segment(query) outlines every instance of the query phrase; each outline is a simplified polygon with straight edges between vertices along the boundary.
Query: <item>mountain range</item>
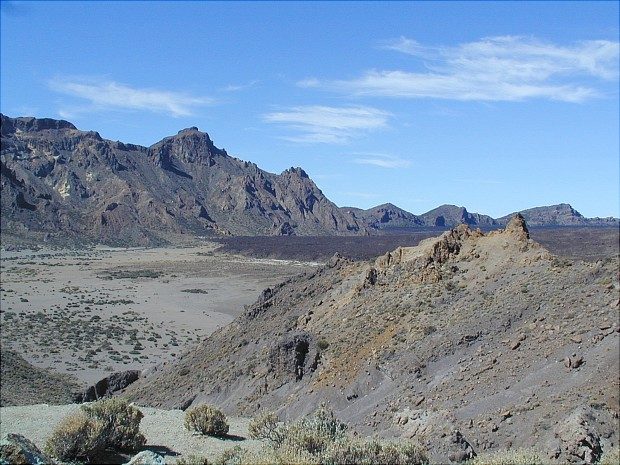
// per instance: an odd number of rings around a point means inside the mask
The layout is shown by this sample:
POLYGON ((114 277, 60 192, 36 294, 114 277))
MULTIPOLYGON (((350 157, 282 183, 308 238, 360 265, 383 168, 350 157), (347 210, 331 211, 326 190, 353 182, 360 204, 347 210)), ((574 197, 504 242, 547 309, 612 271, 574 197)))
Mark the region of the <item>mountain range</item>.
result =
MULTIPOLYGON (((421 215, 415 215, 388 203, 365 210, 349 207, 340 208, 330 201, 301 168, 290 168, 279 174, 268 173, 254 164, 231 156, 215 146, 209 135, 191 126, 148 147, 104 139, 96 132, 79 130, 68 121, 27 117, 11 118, 1 114, 1 153, 0 157, 1 225, 3 233, 30 233, 87 239, 104 243, 131 245, 147 245, 166 241, 167 235, 182 233, 198 235, 366 235, 420 228, 436 227, 446 229, 462 223, 481 228, 496 228, 504 225, 513 214, 496 219, 452 205, 444 205, 421 215)), ((566 204, 539 207, 521 212, 531 226, 564 226, 569 225, 618 226, 618 218, 586 218, 566 204)))

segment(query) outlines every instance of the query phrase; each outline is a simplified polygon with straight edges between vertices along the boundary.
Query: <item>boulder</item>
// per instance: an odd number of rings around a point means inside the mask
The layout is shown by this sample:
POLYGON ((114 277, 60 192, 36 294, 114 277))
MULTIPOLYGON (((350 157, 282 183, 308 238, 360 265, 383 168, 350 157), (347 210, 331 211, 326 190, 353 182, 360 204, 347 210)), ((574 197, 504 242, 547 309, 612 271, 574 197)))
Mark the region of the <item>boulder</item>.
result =
POLYGON ((166 465, 166 462, 163 456, 149 450, 145 450, 132 457, 132 459, 124 465, 166 465))
POLYGON ((0 464, 19 464, 17 465, 25 464, 35 465, 46 464, 54 464, 55 462, 40 451, 32 441, 19 434, 9 433, 0 440, 0 464))
POLYGON ((554 444, 551 444, 550 450, 554 451, 554 458, 564 463, 583 464, 588 464, 597 463, 602 453, 601 437, 598 428, 598 422, 595 416, 595 412, 589 407, 580 407, 571 413, 566 420, 558 423, 554 431, 554 444))
POLYGON ((91 402, 102 398, 111 396, 112 394, 125 388, 137 380, 141 374, 141 370, 128 370, 121 372, 116 372, 101 380, 88 388, 76 397, 76 401, 81 402, 91 402))

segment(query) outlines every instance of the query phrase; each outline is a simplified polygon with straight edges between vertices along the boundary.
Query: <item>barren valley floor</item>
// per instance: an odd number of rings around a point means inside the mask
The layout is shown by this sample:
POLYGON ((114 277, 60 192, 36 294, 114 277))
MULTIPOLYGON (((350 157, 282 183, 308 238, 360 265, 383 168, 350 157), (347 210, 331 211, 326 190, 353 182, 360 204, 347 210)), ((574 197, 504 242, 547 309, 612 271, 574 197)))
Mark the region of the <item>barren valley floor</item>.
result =
POLYGON ((223 253, 214 253, 216 243, 186 248, 123 249, 103 248, 76 250, 30 250, 2 253, 0 318, 2 345, 13 349, 34 365, 72 374, 85 384, 92 384, 114 371, 144 368, 173 359, 192 344, 228 323, 248 304, 255 301, 261 290, 316 264, 289 260, 255 259, 223 253))

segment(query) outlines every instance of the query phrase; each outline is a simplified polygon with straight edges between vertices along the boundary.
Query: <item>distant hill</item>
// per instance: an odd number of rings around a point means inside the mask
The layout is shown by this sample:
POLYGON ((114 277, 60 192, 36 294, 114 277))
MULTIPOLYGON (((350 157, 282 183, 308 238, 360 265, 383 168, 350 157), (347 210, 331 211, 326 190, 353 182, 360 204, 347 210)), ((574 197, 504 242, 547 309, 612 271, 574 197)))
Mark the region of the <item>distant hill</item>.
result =
POLYGON ((460 207, 453 205, 443 205, 419 216, 426 226, 453 227, 459 224, 466 224, 470 226, 485 227, 499 226, 497 222, 489 216, 476 213, 469 213, 465 207, 460 207))
MULTIPOLYGON (((619 222, 618 218, 587 218, 573 208, 570 204, 564 204, 545 206, 532 208, 520 211, 520 212, 530 226, 618 226, 619 222)), ((505 225, 515 213, 513 213, 497 219, 497 222, 501 225, 505 225)))
POLYGON ((382 230, 392 228, 414 228, 424 226, 424 222, 419 217, 400 208, 390 203, 387 203, 365 210, 349 207, 343 207, 341 210, 351 215, 357 222, 362 224, 369 228, 376 230, 382 230))
POLYGON ((509 220, 517 213, 521 213, 530 226, 541 227, 582 226, 600 227, 619 226, 620 222, 617 218, 586 218, 568 204, 563 204, 533 208, 512 213, 496 219, 484 214, 469 212, 466 208, 453 205, 443 205, 419 215, 415 215, 392 204, 388 203, 365 210, 351 207, 345 207, 341 209, 372 231, 381 232, 421 228, 436 228, 447 229, 463 224, 484 229, 495 229, 506 225, 509 220))

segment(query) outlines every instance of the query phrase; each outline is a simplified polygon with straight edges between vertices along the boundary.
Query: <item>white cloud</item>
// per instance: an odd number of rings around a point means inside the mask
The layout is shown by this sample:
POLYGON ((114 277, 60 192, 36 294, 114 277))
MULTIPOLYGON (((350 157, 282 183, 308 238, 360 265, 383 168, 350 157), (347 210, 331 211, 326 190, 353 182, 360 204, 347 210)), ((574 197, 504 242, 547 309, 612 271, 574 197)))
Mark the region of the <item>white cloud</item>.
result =
POLYGON ((386 44, 381 48, 398 51, 421 59, 424 69, 420 71, 398 70, 369 70, 357 79, 319 82, 311 79, 312 87, 321 87, 355 95, 488 101, 517 101, 534 98, 539 98, 571 102, 579 102, 601 95, 595 87, 598 81, 612 81, 618 79, 619 43, 605 40, 584 41, 568 46, 560 46, 518 36, 500 36, 487 38, 451 47, 426 47, 415 41, 404 37, 386 44))
POLYGON ((309 88, 316 87, 320 85, 320 81, 316 78, 307 78, 297 82, 297 86, 304 88, 309 88))
POLYGON ((213 104, 214 100, 207 97, 197 97, 177 92, 146 88, 134 88, 124 84, 113 81, 96 81, 84 79, 61 79, 57 78, 49 82, 50 87, 56 92, 83 99, 89 102, 88 108, 83 106, 76 109, 64 109, 60 111, 66 114, 78 112, 118 109, 143 110, 168 114, 175 117, 188 116, 192 115, 195 107, 213 104))
POLYGON ((384 168, 405 168, 411 166, 411 161, 395 156, 384 154, 369 153, 367 154, 357 154, 358 158, 353 159, 353 162, 359 164, 363 164, 376 166, 384 168))
POLYGON ((253 80, 245 84, 241 84, 237 85, 231 84, 223 88, 222 90, 226 92, 235 92, 245 90, 253 87, 257 85, 259 82, 258 80, 253 80))
POLYGON ((273 123, 282 123, 290 130, 295 131, 295 135, 282 137, 286 140, 303 143, 318 143, 341 144, 349 142, 351 138, 355 137, 365 132, 386 127, 390 113, 371 107, 363 106, 347 106, 343 107, 315 106, 310 106, 293 107, 284 111, 274 112, 263 115, 265 121, 273 123))

